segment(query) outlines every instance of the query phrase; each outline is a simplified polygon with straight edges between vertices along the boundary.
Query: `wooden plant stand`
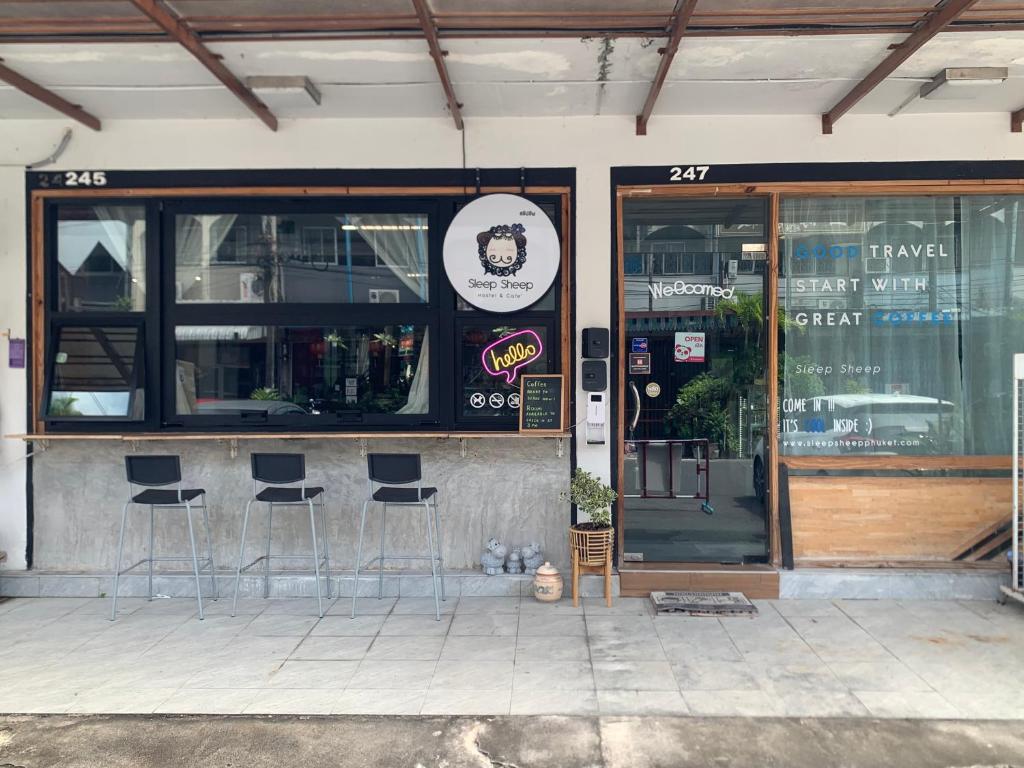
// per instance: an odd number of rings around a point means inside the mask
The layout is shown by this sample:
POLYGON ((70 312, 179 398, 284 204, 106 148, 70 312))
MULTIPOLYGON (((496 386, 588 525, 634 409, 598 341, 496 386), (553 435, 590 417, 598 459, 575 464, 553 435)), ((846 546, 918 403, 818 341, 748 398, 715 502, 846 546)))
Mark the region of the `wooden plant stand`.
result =
POLYGON ((604 572, 604 593, 607 606, 612 607, 612 541, 613 529, 580 530, 570 527, 570 542, 572 569, 572 598, 574 607, 579 605, 579 582, 581 573, 604 572))

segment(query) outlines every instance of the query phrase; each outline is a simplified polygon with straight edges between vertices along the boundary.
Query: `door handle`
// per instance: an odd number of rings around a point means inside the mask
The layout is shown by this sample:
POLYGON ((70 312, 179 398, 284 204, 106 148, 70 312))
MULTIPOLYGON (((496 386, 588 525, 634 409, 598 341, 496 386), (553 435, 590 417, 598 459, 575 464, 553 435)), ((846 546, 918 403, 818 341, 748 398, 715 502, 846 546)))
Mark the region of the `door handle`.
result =
POLYGON ((629 382, 634 398, 635 410, 631 421, 630 428, 631 438, 636 429, 639 420, 641 405, 641 401, 638 389, 637 388, 635 382, 631 381, 629 382))

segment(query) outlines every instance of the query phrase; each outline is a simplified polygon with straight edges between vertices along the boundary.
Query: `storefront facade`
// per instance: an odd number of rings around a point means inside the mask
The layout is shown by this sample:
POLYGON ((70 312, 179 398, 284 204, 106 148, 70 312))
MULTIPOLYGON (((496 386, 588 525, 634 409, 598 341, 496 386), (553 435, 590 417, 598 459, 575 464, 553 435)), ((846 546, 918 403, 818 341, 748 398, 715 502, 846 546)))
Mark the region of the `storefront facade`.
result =
MULTIPOLYGON (((1007 435, 999 432, 1012 352, 1020 352, 1021 258, 1016 236, 1021 169, 1001 115, 851 117, 843 132, 823 138, 810 118, 664 118, 642 138, 619 118, 478 120, 467 124, 464 168, 460 136, 444 121, 296 121, 274 136, 236 121, 114 122, 101 135, 77 137, 57 168, 1 168, 5 204, 3 324, 29 343, 25 369, 3 369, 3 434, 35 437, 4 440, 2 548, 8 552, 3 590, 29 593, 53 575, 84 572, 98 590, 111 567, 126 452, 177 452, 213 495, 216 558, 229 563, 249 485, 247 454, 255 450, 301 450, 333 496, 329 532, 338 569, 351 568, 357 500, 365 493, 365 450, 419 450, 449 512, 443 547, 450 567, 470 571, 491 535, 516 544, 539 541, 552 561, 565 567, 570 509, 559 497, 575 465, 599 474, 619 488, 617 559, 624 594, 684 583, 742 587, 755 594, 785 594, 792 573, 843 594, 830 567, 896 566, 990 580, 1002 573, 994 563, 966 566, 972 540, 1007 516, 1009 492, 1007 435), (521 313, 489 316, 458 302, 441 266, 442 238, 455 212, 479 193, 521 194, 544 210, 558 234, 563 257, 550 294, 521 313), (565 376, 566 435, 521 437, 499 377, 482 390, 479 352, 500 337, 499 328, 534 331, 545 350, 526 370, 565 376), (85 343, 133 361, 131 395, 113 422, 91 419, 53 370, 85 343), (610 329, 605 429, 584 434, 589 396, 581 377, 583 328, 610 329), (73 190, 46 181, 69 171, 91 174, 73 190), (279 252, 261 262, 251 255, 272 239, 279 252)), ((0 127, 20 162, 43 154, 51 124, 14 121, 0 127)))

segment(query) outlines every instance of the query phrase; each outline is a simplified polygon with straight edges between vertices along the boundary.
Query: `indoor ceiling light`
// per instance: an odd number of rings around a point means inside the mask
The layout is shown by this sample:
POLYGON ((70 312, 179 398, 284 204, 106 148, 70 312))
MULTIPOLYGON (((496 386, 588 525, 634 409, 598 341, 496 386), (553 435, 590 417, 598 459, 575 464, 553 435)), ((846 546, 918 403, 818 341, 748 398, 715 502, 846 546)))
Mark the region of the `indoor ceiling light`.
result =
POLYGON ((942 69, 932 80, 921 87, 919 94, 921 98, 927 98, 948 96, 948 90, 952 88, 959 89, 968 86, 998 85, 1008 79, 1008 67, 957 67, 942 69))

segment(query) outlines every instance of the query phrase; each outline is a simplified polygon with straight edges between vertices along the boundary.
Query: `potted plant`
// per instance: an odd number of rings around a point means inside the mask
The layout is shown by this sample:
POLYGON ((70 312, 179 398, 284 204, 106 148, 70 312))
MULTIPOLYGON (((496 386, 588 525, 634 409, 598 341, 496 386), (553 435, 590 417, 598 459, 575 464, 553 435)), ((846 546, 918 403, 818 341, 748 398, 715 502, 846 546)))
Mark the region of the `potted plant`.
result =
POLYGON ((617 493, 609 486, 587 471, 577 468, 574 472, 566 498, 580 510, 586 513, 588 521, 575 524, 570 529, 570 543, 573 571, 572 576, 574 605, 578 604, 578 581, 581 570, 585 568, 602 568, 605 576, 605 593, 607 604, 611 606, 611 555, 614 530, 611 525, 611 505, 617 500, 617 493))

